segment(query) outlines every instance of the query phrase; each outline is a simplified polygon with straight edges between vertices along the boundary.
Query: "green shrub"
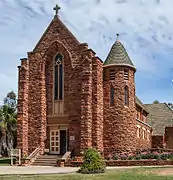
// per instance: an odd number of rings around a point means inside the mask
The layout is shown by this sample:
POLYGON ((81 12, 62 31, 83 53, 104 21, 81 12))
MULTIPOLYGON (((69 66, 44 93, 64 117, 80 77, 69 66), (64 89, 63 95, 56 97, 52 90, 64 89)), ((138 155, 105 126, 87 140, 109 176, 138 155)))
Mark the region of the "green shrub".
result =
POLYGON ((165 153, 166 154, 161 154, 160 158, 163 160, 165 160, 169 159, 169 155, 165 153))
POLYGON ((118 160, 119 158, 120 157, 116 154, 114 154, 113 159, 114 160, 118 160))
POLYGON ((133 160, 134 158, 134 156, 128 156, 128 160, 133 160))
POLYGON ((101 156, 95 149, 90 148, 86 150, 84 154, 84 161, 79 171, 80 173, 87 174, 100 173, 104 173, 105 171, 105 167, 106 169, 105 163, 101 156))
POLYGON ((136 160, 140 160, 141 158, 141 156, 139 155, 137 155, 133 158, 136 160))

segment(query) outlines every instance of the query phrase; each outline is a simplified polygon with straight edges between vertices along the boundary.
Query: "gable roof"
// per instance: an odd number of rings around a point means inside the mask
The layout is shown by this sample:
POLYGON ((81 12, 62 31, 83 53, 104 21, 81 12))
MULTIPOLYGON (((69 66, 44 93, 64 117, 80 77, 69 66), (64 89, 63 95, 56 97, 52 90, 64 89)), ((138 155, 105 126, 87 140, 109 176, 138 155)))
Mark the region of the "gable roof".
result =
POLYGON ((39 46, 42 42, 47 34, 52 33, 51 31, 53 30, 51 29, 58 29, 56 30, 58 31, 53 33, 55 34, 58 34, 59 32, 58 33, 59 30, 63 31, 62 30, 66 32, 69 36, 68 38, 70 37, 76 45, 79 45, 80 43, 76 38, 71 32, 59 18, 56 14, 52 20, 43 34, 40 39, 37 43, 33 50, 34 51, 36 51, 39 46))
POLYGON ((145 106, 137 96, 135 96, 135 100, 137 105, 141 107, 142 109, 146 111, 146 113, 150 113, 147 111, 147 108, 145 106))
POLYGON ((168 126, 173 126, 173 112, 166 103, 159 103, 157 104, 145 104, 146 107, 149 112, 148 119, 148 123, 152 126, 153 130, 153 134, 156 135, 163 135, 165 130, 165 127, 168 126))
POLYGON ((135 68, 129 56, 128 55, 128 54, 122 43, 118 40, 115 40, 117 41, 113 44, 111 49, 104 63, 104 65, 125 65, 135 68))

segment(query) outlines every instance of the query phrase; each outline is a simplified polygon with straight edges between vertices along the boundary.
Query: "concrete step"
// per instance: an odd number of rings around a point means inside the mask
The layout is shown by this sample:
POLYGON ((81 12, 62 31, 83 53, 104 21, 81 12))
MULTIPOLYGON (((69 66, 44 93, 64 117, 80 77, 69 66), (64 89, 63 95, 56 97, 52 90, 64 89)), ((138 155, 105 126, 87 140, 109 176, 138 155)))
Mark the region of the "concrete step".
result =
POLYGON ((34 166, 57 166, 57 158, 62 158, 62 156, 54 155, 49 155, 45 154, 47 155, 41 155, 38 157, 37 158, 32 164, 34 166))
POLYGON ((37 161, 41 162, 45 161, 43 162, 56 162, 58 160, 54 159, 36 159, 35 162, 37 161))
POLYGON ((55 164, 46 164, 40 163, 42 164, 38 163, 34 163, 34 164, 31 165, 34 166, 57 166, 56 162, 55 164))

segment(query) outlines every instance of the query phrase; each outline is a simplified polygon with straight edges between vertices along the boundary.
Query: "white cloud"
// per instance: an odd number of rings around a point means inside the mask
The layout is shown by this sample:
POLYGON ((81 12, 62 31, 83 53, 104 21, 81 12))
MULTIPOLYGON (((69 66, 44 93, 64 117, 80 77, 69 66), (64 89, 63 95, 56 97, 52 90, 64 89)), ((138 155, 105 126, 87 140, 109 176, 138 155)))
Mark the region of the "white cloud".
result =
MULTIPOLYGON (((116 38, 116 34, 120 33, 120 38, 137 68, 140 72, 144 72, 151 75, 156 74, 160 77, 164 76, 165 72, 171 73, 170 70, 173 66, 172 57, 173 43, 173 36, 172 32, 173 26, 173 20, 172 22, 173 13, 172 9, 173 5, 173 0, 167 0, 163 1, 155 0, 111 0, 107 1, 103 0, 94 0, 90 1, 86 0, 58 0, 59 4, 61 7, 60 14, 60 18, 81 42, 88 42, 89 46, 104 60, 116 38)), ((5 71, 4 68, 10 69, 14 71, 12 74, 16 74, 16 65, 20 63, 19 59, 22 57, 26 57, 26 52, 32 50, 52 18, 54 13, 52 9, 57 2, 57 0, 51 0, 47 1, 43 0, 0 0, 0 7, 1 11, 0 16, 0 31, 1 35, 0 40, 0 73, 5 71), (8 67, 4 66, 7 64, 2 61, 8 61, 8 67)), ((8 82, 3 82, 2 86, 7 86, 10 88, 11 83, 9 78, 8 82)), ((9 76, 8 70, 4 75, 9 76)), ((2 97, 2 89, 0 95, 0 100, 2 97)), ((16 85, 17 88, 17 80, 15 77, 16 85)))

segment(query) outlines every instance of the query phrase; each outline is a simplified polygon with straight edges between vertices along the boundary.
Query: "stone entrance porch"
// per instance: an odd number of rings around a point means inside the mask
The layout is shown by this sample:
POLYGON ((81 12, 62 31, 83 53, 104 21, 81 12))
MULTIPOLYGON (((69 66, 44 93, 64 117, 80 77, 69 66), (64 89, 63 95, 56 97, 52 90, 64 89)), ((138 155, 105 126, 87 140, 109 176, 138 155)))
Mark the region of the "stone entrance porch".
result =
POLYGON ((58 154, 62 155, 66 153, 64 152, 67 152, 69 145, 69 135, 68 131, 69 127, 68 122, 68 117, 66 116, 60 117, 50 116, 48 117, 47 130, 47 135, 45 153, 52 154, 58 154))

